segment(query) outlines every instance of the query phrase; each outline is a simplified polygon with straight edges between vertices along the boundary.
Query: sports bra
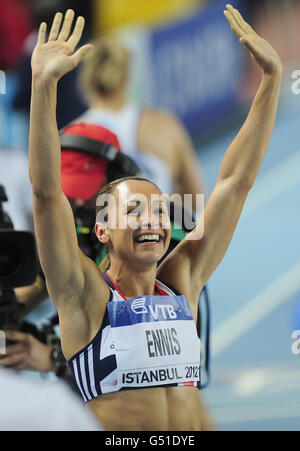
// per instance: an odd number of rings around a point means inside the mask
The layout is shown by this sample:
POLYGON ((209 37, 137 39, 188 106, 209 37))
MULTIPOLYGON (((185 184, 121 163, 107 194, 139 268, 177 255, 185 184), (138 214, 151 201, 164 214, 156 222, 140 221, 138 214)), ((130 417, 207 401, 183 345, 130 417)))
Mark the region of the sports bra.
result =
POLYGON ((102 273, 110 289, 110 297, 107 303, 102 323, 98 332, 91 342, 78 352, 68 361, 72 374, 85 402, 89 401, 103 394, 124 390, 149 387, 184 386, 196 386, 200 389, 200 340, 190 308, 185 297, 161 281, 156 280, 155 285, 160 295, 150 296, 142 296, 126 299, 124 297, 107 273, 102 273))

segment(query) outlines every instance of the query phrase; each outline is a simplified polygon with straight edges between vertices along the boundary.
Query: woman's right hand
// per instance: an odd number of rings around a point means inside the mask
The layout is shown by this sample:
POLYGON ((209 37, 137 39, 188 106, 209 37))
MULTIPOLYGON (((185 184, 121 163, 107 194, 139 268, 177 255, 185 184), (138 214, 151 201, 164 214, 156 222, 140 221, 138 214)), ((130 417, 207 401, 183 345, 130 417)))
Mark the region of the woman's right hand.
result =
POLYGON ((84 26, 84 17, 78 16, 72 35, 70 32, 74 16, 74 10, 68 9, 65 15, 63 25, 61 26, 63 14, 58 12, 54 18, 47 43, 45 40, 47 25, 45 22, 41 23, 38 36, 38 40, 31 59, 32 73, 33 78, 49 79, 57 81, 77 66, 87 52, 92 48, 92 44, 87 44, 81 47, 74 53, 76 47, 81 38, 84 26))

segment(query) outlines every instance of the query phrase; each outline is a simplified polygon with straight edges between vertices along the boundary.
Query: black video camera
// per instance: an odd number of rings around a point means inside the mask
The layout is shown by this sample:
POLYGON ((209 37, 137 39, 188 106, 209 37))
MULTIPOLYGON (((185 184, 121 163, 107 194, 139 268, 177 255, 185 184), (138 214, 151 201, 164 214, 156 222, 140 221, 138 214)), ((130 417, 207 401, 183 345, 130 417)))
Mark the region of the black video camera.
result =
POLYGON ((3 202, 8 201, 4 187, 0 184, 0 330, 11 329, 34 333, 35 326, 25 322, 22 315, 23 305, 19 303, 14 292, 14 288, 33 284, 36 278, 37 268, 37 263, 34 238, 32 232, 22 231, 14 231, 12 220, 3 208, 3 202))

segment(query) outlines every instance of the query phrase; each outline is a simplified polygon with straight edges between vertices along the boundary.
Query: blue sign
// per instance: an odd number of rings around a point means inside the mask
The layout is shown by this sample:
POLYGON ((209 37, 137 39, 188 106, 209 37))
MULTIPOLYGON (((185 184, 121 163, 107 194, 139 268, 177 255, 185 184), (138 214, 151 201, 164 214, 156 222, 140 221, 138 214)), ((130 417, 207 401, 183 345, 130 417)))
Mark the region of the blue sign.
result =
MULTIPOLYGON (((153 31, 150 37, 150 50, 153 70, 152 77, 152 88, 153 102, 155 106, 170 109, 180 118, 190 131, 198 131, 222 118, 237 109, 239 105, 237 93, 239 89, 243 73, 245 50, 231 30, 229 25, 223 13, 227 2, 221 1, 202 9, 191 16, 181 21, 153 31)), ((240 11, 244 1, 234 2, 240 11)))

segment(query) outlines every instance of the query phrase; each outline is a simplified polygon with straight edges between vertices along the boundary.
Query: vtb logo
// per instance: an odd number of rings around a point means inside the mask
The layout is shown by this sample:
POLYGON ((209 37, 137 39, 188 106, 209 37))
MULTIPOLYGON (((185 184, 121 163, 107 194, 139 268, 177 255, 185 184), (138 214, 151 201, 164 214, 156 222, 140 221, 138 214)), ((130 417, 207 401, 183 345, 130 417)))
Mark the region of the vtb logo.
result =
POLYGON ((131 309, 134 313, 139 314, 148 313, 147 307, 145 306, 146 300, 145 296, 134 300, 131 305, 131 309))
POLYGON ((177 318, 177 314, 175 310, 173 305, 167 304, 149 305, 149 310, 146 305, 146 297, 142 297, 134 300, 131 305, 131 310, 136 314, 146 314, 149 312, 156 322, 159 318, 159 312, 164 319, 173 319, 177 318))

